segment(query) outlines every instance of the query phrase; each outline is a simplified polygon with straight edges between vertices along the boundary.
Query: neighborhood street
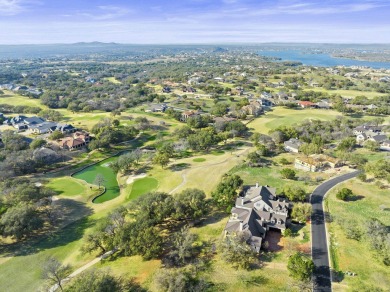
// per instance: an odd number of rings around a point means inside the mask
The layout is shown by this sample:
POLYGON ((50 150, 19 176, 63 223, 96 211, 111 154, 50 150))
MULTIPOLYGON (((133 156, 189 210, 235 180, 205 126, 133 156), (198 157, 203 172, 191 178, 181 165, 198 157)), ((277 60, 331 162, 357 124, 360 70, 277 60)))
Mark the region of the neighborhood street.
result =
POLYGON ((314 291, 326 292, 331 291, 331 282, 328 251, 326 230, 325 223, 325 216, 322 203, 325 195, 331 188, 342 182, 352 178, 358 175, 360 171, 354 171, 354 172, 345 174, 334 178, 327 181, 317 187, 312 194, 310 201, 312 205, 312 213, 311 217, 312 227, 312 255, 315 267, 314 278, 314 291))

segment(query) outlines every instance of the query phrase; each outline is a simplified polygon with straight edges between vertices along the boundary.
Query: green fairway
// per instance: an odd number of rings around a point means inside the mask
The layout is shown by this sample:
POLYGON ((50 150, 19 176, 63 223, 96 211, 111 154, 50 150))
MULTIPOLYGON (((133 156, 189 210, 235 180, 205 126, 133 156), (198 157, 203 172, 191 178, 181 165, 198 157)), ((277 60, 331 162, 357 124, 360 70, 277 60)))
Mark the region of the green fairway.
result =
POLYGON ((41 104, 40 99, 35 99, 20 95, 13 92, 12 91, 4 90, 5 95, 0 95, 0 104, 8 104, 14 106, 23 106, 38 107, 43 109, 47 109, 47 106, 41 104))
POLYGON ((308 119, 329 121, 334 119, 338 116, 343 115, 340 113, 332 110, 310 109, 288 109, 281 107, 276 107, 270 112, 268 112, 264 115, 257 118, 248 124, 248 128, 252 128, 256 131, 267 135, 269 131, 276 128, 280 126, 290 126, 301 122, 308 119))
POLYGON ((158 187, 158 181, 155 179, 151 177, 144 177, 146 178, 139 179, 134 182, 132 187, 131 192, 127 198, 127 200, 132 200, 137 198, 142 195, 154 190, 158 187))
POLYGON ((87 168, 73 175, 75 178, 83 180, 93 185, 97 175, 99 174, 103 175, 105 181, 102 185, 106 188, 106 192, 101 196, 100 196, 93 201, 95 203, 102 203, 106 201, 110 200, 118 196, 119 196, 120 192, 117 180, 116 175, 113 170, 109 166, 109 164, 117 159, 117 157, 113 157, 103 161, 97 164, 87 168))
POLYGON ((196 158, 192 160, 194 161, 192 162, 204 162, 207 160, 204 158, 196 158))
POLYGON ((47 186, 55 191, 60 195, 65 196, 70 196, 70 197, 74 196, 81 195, 86 192, 85 186, 80 182, 72 178, 68 177, 63 177, 65 178, 54 179, 50 181, 51 182, 47 184, 47 186))

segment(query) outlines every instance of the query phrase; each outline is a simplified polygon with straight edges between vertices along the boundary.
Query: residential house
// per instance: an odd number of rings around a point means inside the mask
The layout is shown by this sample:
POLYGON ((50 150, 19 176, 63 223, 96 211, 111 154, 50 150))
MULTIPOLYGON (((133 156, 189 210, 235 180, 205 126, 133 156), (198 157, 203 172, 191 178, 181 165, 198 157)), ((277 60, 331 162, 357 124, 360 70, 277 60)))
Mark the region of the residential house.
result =
POLYGON ((267 186, 259 186, 257 183, 256 186, 251 187, 245 192, 244 196, 241 196, 236 199, 235 207, 232 208, 230 217, 225 227, 225 236, 234 236, 240 233, 244 233, 249 236, 247 242, 255 251, 259 252, 261 247, 262 242, 265 237, 268 230, 270 229, 281 230, 281 231, 285 230, 288 218, 288 211, 290 207, 289 203, 284 200, 278 199, 274 189, 267 186))
POLYGON ((390 151, 390 140, 384 140, 386 141, 382 141, 380 144, 380 150, 386 151, 390 151))
POLYGON ((379 143, 381 143, 387 140, 388 140, 388 139, 387 135, 381 134, 377 134, 379 135, 375 135, 369 138, 368 139, 368 140, 373 141, 379 143))
POLYGON ((58 123, 45 121, 46 122, 44 122, 37 124, 29 125, 28 127, 31 132, 35 134, 45 134, 51 132, 52 132, 57 128, 57 124, 58 123))
POLYGON ((316 104, 310 101, 299 101, 298 104, 300 106, 303 108, 312 108, 316 107, 316 104))
POLYGON ((339 160, 335 158, 322 154, 314 154, 316 155, 311 155, 307 157, 300 157, 295 159, 294 167, 298 169, 300 169, 306 171, 316 172, 324 170, 328 168, 336 168, 342 166, 342 162, 339 160))
POLYGON ((153 104, 149 106, 145 111, 146 112, 165 112, 165 110, 169 107, 165 104, 153 104))
POLYGON ((191 111, 193 110, 189 111, 186 111, 182 112, 181 117, 181 121, 186 122, 188 118, 194 117, 199 115, 199 113, 195 111, 191 111))
POLYGON ((262 92, 260 96, 262 99, 272 99, 273 97, 272 93, 264 92, 262 92))
POLYGON ((90 138, 89 133, 85 132, 77 131, 79 132, 76 132, 71 136, 61 139, 57 142, 61 148, 71 151, 79 149, 84 147, 88 145, 90 141, 90 138))
POLYGON ((313 87, 318 88, 316 87, 320 87, 320 84, 318 82, 312 81, 314 82, 310 82, 310 86, 313 87))
POLYGON ((73 126, 69 124, 66 124, 58 123, 55 129, 53 130, 55 131, 59 131, 65 134, 66 133, 71 133, 76 131, 76 128, 73 126))
POLYGON ((330 109, 331 107, 331 105, 328 100, 322 100, 316 103, 316 107, 320 109, 330 109))
POLYGON ((368 131, 374 132, 376 133, 380 133, 382 131, 382 127, 378 126, 374 126, 363 124, 365 125, 358 126, 353 130, 353 134, 356 135, 367 132, 368 131))
POLYGON ((259 101, 261 105, 263 107, 270 107, 274 106, 274 103, 268 99, 264 98, 257 99, 258 103, 259 101))
POLYGON ((255 116, 256 117, 263 113, 263 109, 261 103, 257 101, 253 101, 248 105, 244 106, 241 108, 241 112, 246 114, 255 116))
POLYGON ((298 153, 299 151, 299 147, 304 143, 299 140, 300 139, 295 138, 291 138, 290 140, 284 142, 284 149, 289 152, 298 153))

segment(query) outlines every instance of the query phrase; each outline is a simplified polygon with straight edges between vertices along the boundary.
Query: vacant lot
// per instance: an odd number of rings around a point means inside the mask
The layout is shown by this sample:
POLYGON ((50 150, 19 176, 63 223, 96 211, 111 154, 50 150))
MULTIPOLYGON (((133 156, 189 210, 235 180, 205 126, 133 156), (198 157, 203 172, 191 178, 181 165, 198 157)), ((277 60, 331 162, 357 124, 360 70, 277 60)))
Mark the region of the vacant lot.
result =
POLYGON ((355 290, 359 290, 363 287, 373 289, 373 287, 383 288, 385 292, 390 286, 390 269, 383 264, 377 257, 375 251, 371 251, 364 235, 360 241, 346 238, 345 232, 338 223, 341 220, 353 220, 354 224, 364 230, 365 226, 365 221, 369 218, 377 218, 384 224, 390 226, 390 214, 389 209, 390 203, 390 199, 388 190, 382 190, 373 184, 363 183, 356 179, 344 183, 331 191, 327 199, 330 213, 334 218, 334 222, 330 224, 329 232, 333 235, 334 241, 335 259, 340 271, 350 271, 356 273, 357 277, 345 276, 341 283, 355 290), (343 186, 352 189, 354 193, 359 196, 359 200, 346 202, 338 200, 335 195, 343 186), (382 204, 385 208, 381 207, 382 204))

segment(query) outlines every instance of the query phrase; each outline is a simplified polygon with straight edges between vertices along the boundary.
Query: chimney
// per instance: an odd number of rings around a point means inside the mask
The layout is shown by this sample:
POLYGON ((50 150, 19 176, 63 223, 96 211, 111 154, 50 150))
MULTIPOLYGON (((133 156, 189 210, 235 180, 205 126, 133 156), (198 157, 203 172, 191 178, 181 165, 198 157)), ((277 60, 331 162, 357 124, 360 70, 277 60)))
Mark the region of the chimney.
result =
POLYGON ((260 187, 259 186, 259 183, 257 181, 256 183, 256 188, 260 187))
POLYGON ((241 197, 241 206, 245 205, 244 204, 244 199, 245 198, 241 197))
POLYGON ((243 229, 243 223, 244 222, 240 221, 240 231, 244 230, 243 229))

